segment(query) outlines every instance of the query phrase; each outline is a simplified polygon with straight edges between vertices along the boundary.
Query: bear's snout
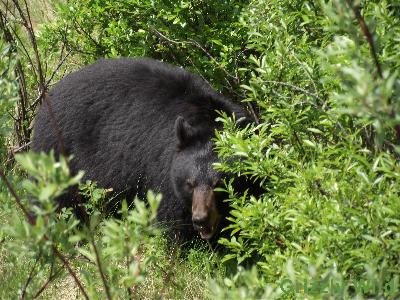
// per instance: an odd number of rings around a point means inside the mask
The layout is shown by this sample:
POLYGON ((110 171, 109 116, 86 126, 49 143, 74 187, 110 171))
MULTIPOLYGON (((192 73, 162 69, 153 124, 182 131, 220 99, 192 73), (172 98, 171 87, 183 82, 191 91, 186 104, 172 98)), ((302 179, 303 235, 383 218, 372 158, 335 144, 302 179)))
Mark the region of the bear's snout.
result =
POLYGON ((192 219, 193 225, 195 230, 199 232, 201 238, 207 240, 211 239, 214 235, 217 229, 220 217, 215 201, 215 197, 213 189, 211 186, 201 185, 194 188, 192 202, 192 219))

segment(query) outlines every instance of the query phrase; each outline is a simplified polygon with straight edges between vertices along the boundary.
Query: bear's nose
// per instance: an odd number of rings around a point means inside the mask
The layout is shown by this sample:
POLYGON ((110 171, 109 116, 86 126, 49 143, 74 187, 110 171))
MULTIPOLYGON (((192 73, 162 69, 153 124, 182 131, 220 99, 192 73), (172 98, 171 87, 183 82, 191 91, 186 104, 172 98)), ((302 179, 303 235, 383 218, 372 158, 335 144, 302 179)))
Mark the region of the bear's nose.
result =
POLYGON ((208 226, 208 218, 207 214, 202 214, 200 215, 195 215, 192 217, 192 221, 195 228, 196 229, 202 229, 204 227, 208 226))

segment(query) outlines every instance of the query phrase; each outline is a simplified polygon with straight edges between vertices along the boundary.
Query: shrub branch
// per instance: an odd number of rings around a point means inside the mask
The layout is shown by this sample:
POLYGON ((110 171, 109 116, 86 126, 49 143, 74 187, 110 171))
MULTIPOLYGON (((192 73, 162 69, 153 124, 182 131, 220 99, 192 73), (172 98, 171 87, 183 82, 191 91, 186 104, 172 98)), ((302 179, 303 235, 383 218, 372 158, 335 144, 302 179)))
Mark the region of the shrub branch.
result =
POLYGON ((51 266, 51 268, 49 276, 47 280, 46 281, 34 295, 33 298, 34 299, 38 298, 41 294, 48 286, 63 270, 65 266, 66 265, 63 265, 54 272, 53 273, 54 265, 54 261, 51 266))
MULTIPOLYGON (((112 299, 110 291, 102 266, 99 253, 95 243, 92 235, 90 237, 90 242, 93 248, 94 254, 95 252, 96 264, 97 266, 100 274, 107 297, 108 300, 110 300, 112 299)), ((91 235, 92 233, 90 229, 89 230, 91 235)))
POLYGON ((351 1, 350 0, 346 0, 346 1, 351 8, 356 18, 363 33, 366 38, 369 45, 371 54, 373 58, 378 74, 380 78, 383 78, 382 68, 381 67, 377 54, 375 46, 371 32, 368 27, 365 21, 365 20, 361 14, 360 7, 359 5, 352 5, 351 1))
MULTIPOLYGON (((90 300, 81 282, 65 256, 59 251, 55 245, 52 245, 52 249, 54 253, 63 263, 67 269, 69 273, 73 278, 79 289, 82 293, 85 299, 90 300)), ((29 223, 33 226, 36 224, 36 221, 32 214, 28 212, 28 211, 23 205, 21 200, 10 183, 1 169, 0 170, 0 176, 5 183, 8 189, 16 201, 17 205, 20 207, 29 223)), ((44 240, 49 240, 48 236, 44 234, 44 240)))

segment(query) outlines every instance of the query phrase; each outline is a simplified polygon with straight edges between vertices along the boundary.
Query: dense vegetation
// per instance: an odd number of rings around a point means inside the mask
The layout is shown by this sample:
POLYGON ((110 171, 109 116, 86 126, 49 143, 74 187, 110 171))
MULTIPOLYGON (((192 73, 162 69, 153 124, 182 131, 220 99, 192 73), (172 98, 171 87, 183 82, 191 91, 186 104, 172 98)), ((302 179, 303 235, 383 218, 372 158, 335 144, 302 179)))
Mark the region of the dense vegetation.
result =
POLYGON ((252 1, 133 1, 92 0, 37 1, 25 6, 26 1, 2 2, 0 13, 0 119, 0 151, 3 177, 0 186, 0 298, 51 298, 56 296, 94 298, 204 298, 221 299, 370 298, 395 299, 400 297, 400 163, 400 5, 392 1, 331 0, 327 1, 256 0, 252 1), (29 148, 32 120, 39 104, 52 84, 68 72, 101 57, 148 56, 182 66, 200 74, 216 88, 236 101, 242 101, 257 120, 245 129, 235 128, 235 121, 222 115, 224 130, 216 134, 215 142, 221 161, 215 168, 247 176, 259 183, 265 192, 258 198, 238 193, 226 182, 231 208, 229 237, 219 240, 222 251, 216 252, 201 243, 184 250, 169 246, 158 230, 150 225, 160 198, 150 192, 147 199, 148 207, 138 200, 133 211, 123 207, 121 220, 104 219, 99 208, 107 191, 96 188, 95 183, 82 183, 81 191, 92 199, 86 208, 90 219, 81 226, 68 210, 55 214, 54 198, 79 180, 81 175, 70 178, 67 159, 57 163, 51 155, 26 153, 13 155, 29 148), (20 208, 29 206, 41 217, 34 225, 20 208), (29 193, 43 205, 33 207, 27 201, 29 193))

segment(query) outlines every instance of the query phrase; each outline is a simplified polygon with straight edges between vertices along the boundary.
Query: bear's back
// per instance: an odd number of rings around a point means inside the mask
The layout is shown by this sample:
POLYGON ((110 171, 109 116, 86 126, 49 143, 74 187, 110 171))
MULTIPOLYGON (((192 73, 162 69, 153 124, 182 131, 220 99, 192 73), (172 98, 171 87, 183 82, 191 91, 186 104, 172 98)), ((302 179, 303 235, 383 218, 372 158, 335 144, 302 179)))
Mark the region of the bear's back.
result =
POLYGON ((139 58, 133 59, 122 58, 118 59, 103 59, 74 73, 69 74, 56 85, 50 92, 47 100, 43 103, 35 121, 32 147, 34 151, 43 151, 48 152, 52 149, 59 154, 60 137, 63 141, 65 154, 74 156, 71 165, 73 173, 80 169, 85 171, 85 179, 96 180, 101 187, 112 187, 118 193, 130 188, 135 195, 141 189, 156 188, 165 193, 171 192, 165 186, 169 184, 168 176, 171 161, 177 142, 174 126, 177 117, 181 116, 204 132, 205 139, 209 139, 217 125, 215 121, 217 114, 214 110, 223 110, 230 114, 235 111, 237 118, 246 114, 239 106, 227 101, 198 76, 188 72, 183 69, 150 59, 139 58))

